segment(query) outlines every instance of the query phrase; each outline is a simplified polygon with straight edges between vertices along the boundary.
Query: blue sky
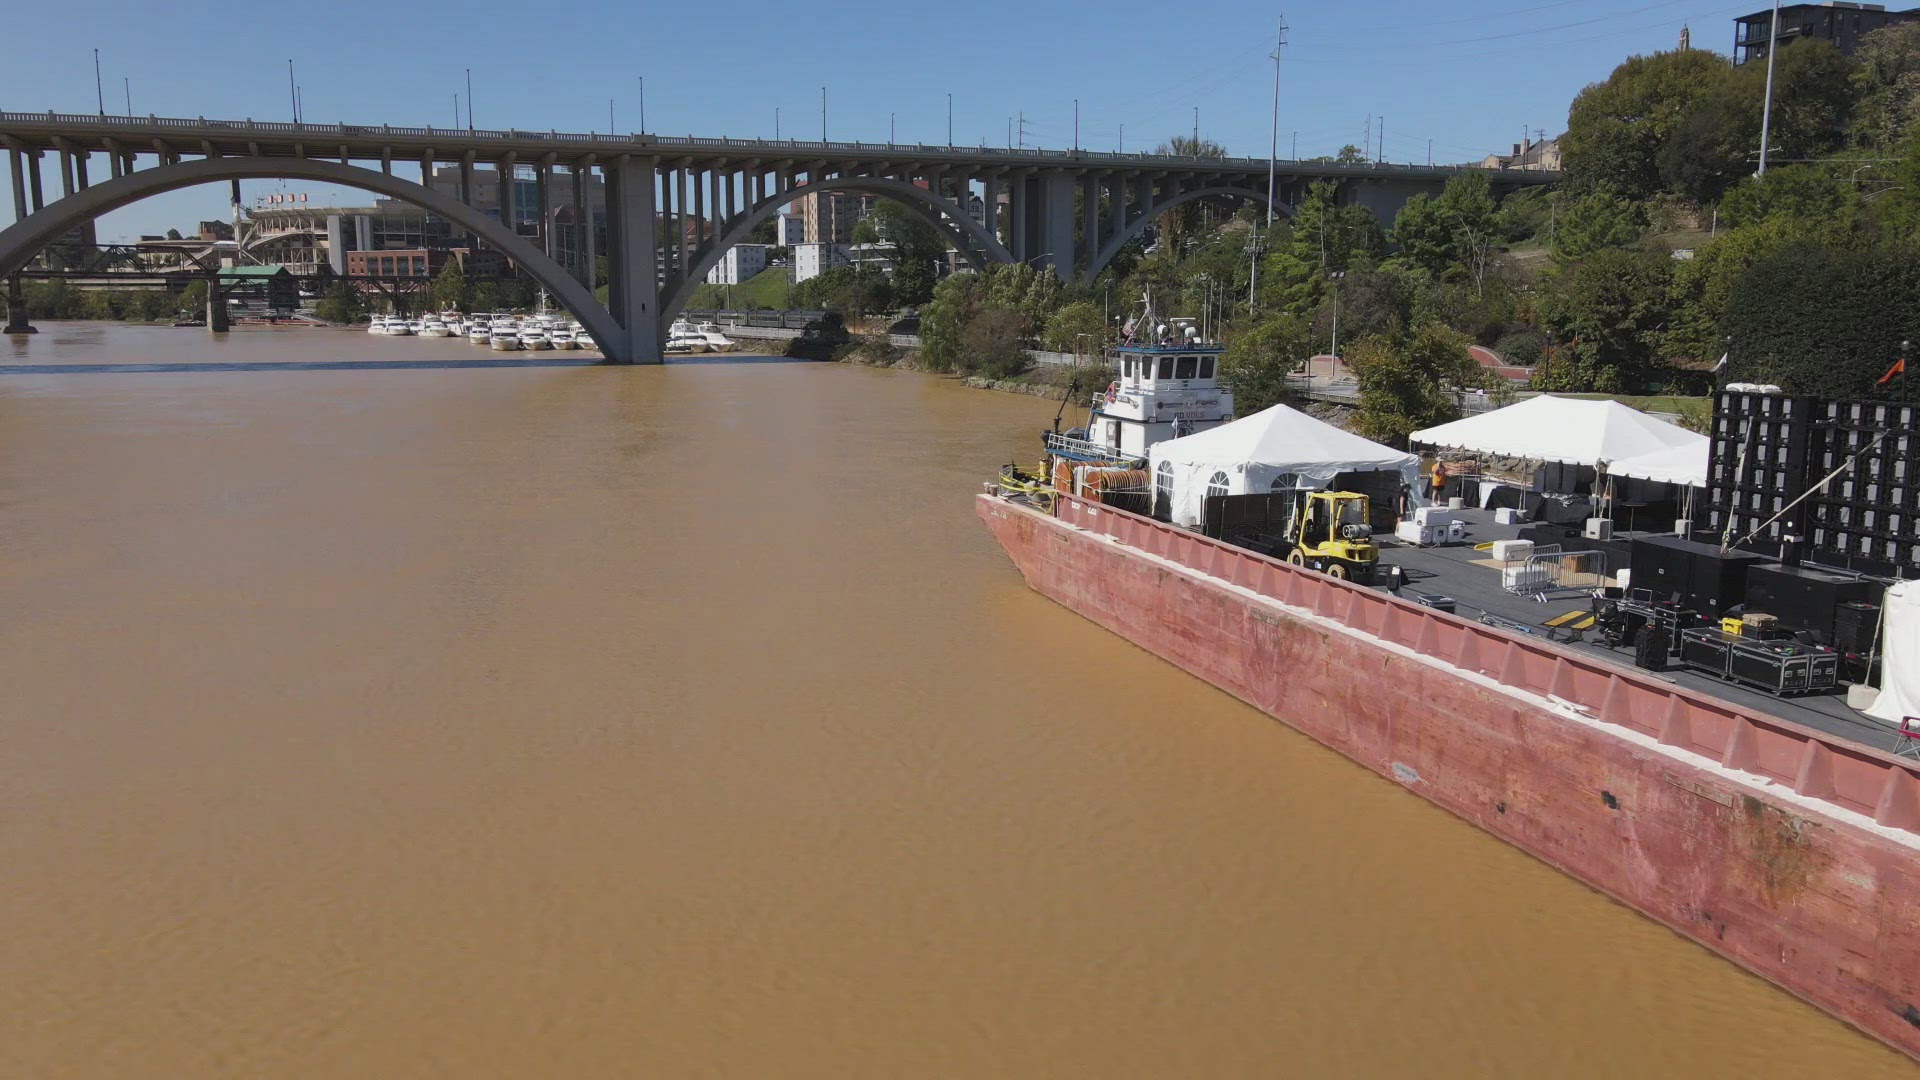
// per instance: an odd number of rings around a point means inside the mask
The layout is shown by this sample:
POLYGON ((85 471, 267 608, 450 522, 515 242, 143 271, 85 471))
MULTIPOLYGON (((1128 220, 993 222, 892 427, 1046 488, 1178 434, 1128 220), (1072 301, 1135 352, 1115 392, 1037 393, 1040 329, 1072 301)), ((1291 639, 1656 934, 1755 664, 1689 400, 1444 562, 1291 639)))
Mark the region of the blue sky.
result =
MULTIPOLYGON (((647 129, 657 133, 772 137, 777 107, 783 136, 819 137, 821 84, 826 86, 828 136, 884 142, 892 119, 900 142, 946 142, 946 93, 953 93, 956 143, 1005 145, 1009 118, 1024 111, 1032 143, 1072 146, 1077 97, 1082 146, 1097 148, 1143 149, 1191 128, 1197 106, 1202 134, 1251 157, 1267 153, 1272 93, 1271 41, 1280 16, 1291 26, 1281 68, 1280 153, 1310 156, 1360 142, 1369 116, 1384 116, 1388 160, 1425 162, 1465 161, 1503 150, 1532 128, 1558 134, 1572 96, 1631 54, 1672 48, 1686 22, 1698 46, 1728 51, 1735 17, 1762 5, 1691 0, 1461 0, 1445 5, 1409 0, 1316 0, 1276 5, 1235 0, 1164 4, 978 0, 965 4, 831 2, 806 6, 747 0, 720 5, 640 5, 564 0, 534 3, 399 4, 341 0, 322 9, 292 5, 81 3, 15 5, 6 18, 12 46, 0 71, 0 109, 95 112, 92 48, 100 48, 108 112, 124 112, 125 78, 137 114, 289 120, 287 60, 293 58, 308 121, 450 125, 471 66, 477 126, 606 131, 610 98, 618 131, 639 128, 639 76, 646 76, 647 129)), ((200 187, 149 200, 102 219, 103 241, 225 216, 225 190, 200 187)), ((309 186, 256 182, 246 194, 306 190, 316 202, 336 194, 309 186)))

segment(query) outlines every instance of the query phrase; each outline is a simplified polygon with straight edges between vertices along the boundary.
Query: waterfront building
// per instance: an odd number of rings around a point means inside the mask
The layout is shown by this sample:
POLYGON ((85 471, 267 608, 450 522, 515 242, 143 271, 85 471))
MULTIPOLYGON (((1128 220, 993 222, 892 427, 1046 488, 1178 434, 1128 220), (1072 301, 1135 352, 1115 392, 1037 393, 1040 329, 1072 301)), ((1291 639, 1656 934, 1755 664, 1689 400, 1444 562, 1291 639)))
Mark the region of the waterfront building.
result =
POLYGON ((769 245, 742 243, 728 249, 709 272, 705 280, 711 284, 738 285, 754 277, 767 267, 769 245))
POLYGON ((794 247, 794 283, 806 281, 834 268, 850 265, 849 245, 841 243, 804 243, 794 247))

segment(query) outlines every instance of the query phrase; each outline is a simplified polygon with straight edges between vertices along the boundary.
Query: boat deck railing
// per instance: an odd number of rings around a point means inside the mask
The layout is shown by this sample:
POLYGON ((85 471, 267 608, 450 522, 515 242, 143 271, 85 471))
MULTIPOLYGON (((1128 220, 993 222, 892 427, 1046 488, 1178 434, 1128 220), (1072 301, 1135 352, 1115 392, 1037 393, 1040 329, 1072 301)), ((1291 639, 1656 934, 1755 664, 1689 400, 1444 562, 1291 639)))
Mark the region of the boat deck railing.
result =
POLYGON ((1055 432, 1047 432, 1044 437, 1044 447, 1047 453, 1080 461, 1125 463, 1142 460, 1143 456, 1122 453, 1109 446, 1084 439, 1071 437, 1055 432))
POLYGON ((1920 835, 1920 763, 1672 684, 1555 645, 1276 560, 1157 520, 1063 493, 1054 499, 1053 515, 1066 523, 1436 659, 1520 691, 1555 699, 1602 723, 1633 730, 1664 745, 1710 759, 1724 767, 1766 778, 1802 796, 1866 816, 1880 826, 1920 835))

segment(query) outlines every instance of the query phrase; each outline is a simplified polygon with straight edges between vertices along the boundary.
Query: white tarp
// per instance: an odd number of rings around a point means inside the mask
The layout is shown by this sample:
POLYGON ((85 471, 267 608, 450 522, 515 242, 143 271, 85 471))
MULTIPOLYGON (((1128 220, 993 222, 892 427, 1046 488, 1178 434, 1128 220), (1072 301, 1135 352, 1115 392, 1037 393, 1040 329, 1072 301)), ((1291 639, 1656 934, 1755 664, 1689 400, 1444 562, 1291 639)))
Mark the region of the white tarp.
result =
POLYGON ((1518 458, 1592 466, 1604 460, 1609 463, 1693 444, 1703 436, 1613 401, 1580 399, 1542 395, 1503 408, 1412 433, 1413 443, 1518 458))
POLYGON ((1920 716, 1920 580, 1906 580, 1889 587, 1884 595, 1880 646, 1882 679, 1880 692, 1874 703, 1866 712, 1871 717, 1898 726, 1904 716, 1920 716))
POLYGON ((1420 494, 1419 457, 1368 440, 1281 404, 1219 427, 1152 445, 1149 456, 1157 494, 1171 484, 1171 520, 1182 525, 1199 524, 1203 500, 1215 476, 1224 478, 1227 494, 1264 494, 1286 488, 1325 489, 1340 473, 1384 470, 1396 472, 1417 503, 1420 494))
POLYGON ((1681 444, 1622 459, 1609 460, 1607 470, 1609 475, 1630 477, 1645 480, 1699 487, 1706 486, 1711 441, 1707 436, 1688 432, 1694 439, 1681 444))

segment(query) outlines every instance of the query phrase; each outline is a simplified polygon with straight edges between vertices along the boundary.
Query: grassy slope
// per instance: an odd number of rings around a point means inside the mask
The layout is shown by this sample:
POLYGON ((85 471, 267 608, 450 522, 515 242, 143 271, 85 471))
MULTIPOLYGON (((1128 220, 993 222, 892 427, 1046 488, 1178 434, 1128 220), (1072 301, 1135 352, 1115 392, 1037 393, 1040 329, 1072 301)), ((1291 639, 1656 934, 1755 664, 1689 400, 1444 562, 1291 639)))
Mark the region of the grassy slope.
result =
POLYGON ((789 306, 790 287, 787 267, 770 267, 747 281, 730 289, 724 286, 703 284, 696 289, 689 306, 697 309, 716 309, 727 308, 735 310, 764 308, 784 310, 789 306))

